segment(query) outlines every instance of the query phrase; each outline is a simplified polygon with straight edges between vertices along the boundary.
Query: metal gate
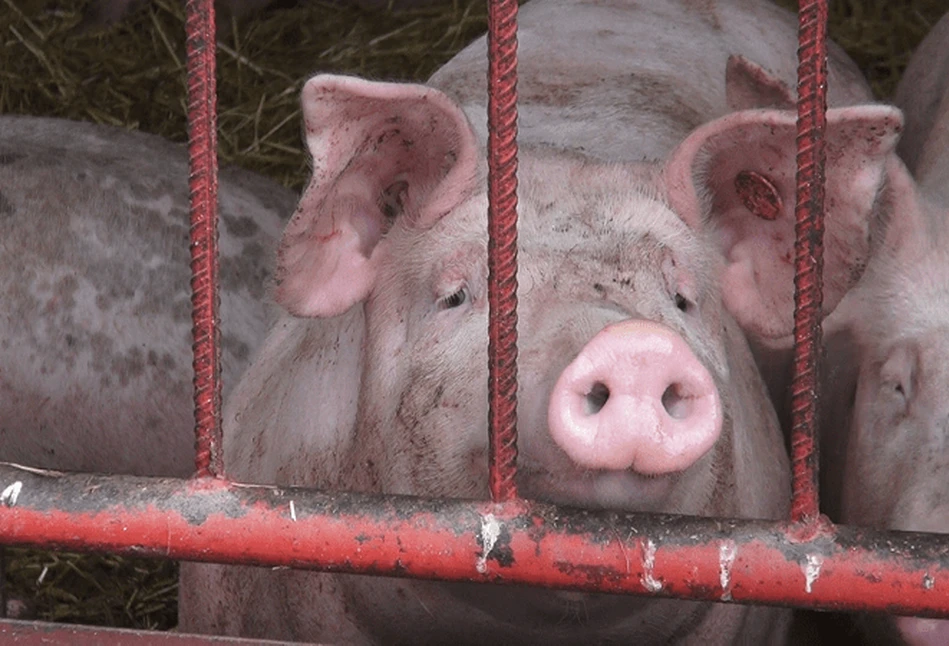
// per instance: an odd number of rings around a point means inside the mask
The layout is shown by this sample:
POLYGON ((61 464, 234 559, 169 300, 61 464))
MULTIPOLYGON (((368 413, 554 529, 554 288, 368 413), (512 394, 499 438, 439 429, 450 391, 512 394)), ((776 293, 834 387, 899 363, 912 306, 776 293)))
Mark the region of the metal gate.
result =
MULTIPOLYGON (((802 0, 800 13, 794 375, 792 387, 792 512, 787 521, 773 522, 571 510, 519 499, 514 482, 516 459, 516 17, 516 0, 490 0, 489 19, 489 392, 490 410, 489 469, 492 500, 478 503, 242 485, 223 478, 217 333, 216 178, 214 15, 211 0, 188 0, 188 45, 195 354, 195 392, 198 475, 192 480, 54 474, 0 465, 0 544, 152 556, 176 559, 501 584, 525 583, 567 589, 743 603, 757 603, 949 617, 949 536, 872 530, 834 525, 819 513, 815 419, 820 329, 824 170, 826 0, 802 0)), ((24 637, 40 629, 9 623, 7 633, 24 637)), ((61 634, 78 637, 87 629, 63 627, 61 634)), ((169 634, 159 638, 173 641, 190 639, 169 634)))

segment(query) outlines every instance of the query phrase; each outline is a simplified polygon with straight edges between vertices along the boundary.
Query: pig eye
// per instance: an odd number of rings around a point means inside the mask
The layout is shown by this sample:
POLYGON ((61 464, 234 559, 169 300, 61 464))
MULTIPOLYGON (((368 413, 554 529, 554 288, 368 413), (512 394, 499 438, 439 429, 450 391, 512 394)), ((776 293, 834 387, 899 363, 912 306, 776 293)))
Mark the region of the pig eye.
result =
POLYGON ((884 382, 883 387, 902 404, 905 404, 908 398, 907 395, 908 393, 903 381, 895 380, 897 381, 890 380, 884 382))
POLYGON ((895 397, 901 406, 906 406, 913 395, 913 381, 916 364, 916 357, 911 351, 904 347, 900 347, 892 352, 880 370, 880 379, 881 385, 888 395, 895 397))
POLYGON ((681 294, 677 292, 674 298, 675 304, 678 309, 683 312, 687 312, 690 308, 690 304, 688 300, 681 294))
POLYGON ((439 300, 438 305, 441 310, 457 308, 467 302, 468 298, 467 288, 463 287, 453 293, 439 300))

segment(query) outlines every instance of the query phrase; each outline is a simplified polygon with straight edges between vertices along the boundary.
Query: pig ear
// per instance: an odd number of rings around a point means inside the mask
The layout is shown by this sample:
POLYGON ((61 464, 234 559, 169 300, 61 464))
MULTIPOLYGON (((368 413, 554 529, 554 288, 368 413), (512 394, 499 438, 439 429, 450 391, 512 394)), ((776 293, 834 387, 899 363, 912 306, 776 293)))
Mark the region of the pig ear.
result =
POLYGON ((730 110, 737 111, 759 108, 772 108, 786 110, 794 110, 796 104, 793 91, 786 83, 762 67, 740 55, 731 55, 728 59, 726 67, 726 100, 730 110))
POLYGON ((937 213, 943 211, 932 205, 904 164, 900 158, 894 156, 887 162, 887 192, 892 200, 896 200, 900 207, 891 209, 885 232, 873 253, 883 253, 895 257, 900 257, 904 254, 915 254, 920 249, 927 249, 935 233, 931 227, 936 223, 928 216, 935 208, 937 213))
MULTIPOLYGON (((779 339, 793 332, 793 273, 795 230, 795 114, 789 111, 751 110, 728 115, 697 129, 674 152, 665 170, 670 206, 693 228, 709 227, 726 260, 722 281, 724 302, 743 329, 761 338, 779 339)), ((877 197, 883 185, 887 158, 895 147, 902 125, 902 114, 889 106, 861 106, 832 110, 827 113, 823 315, 829 314, 861 275, 868 258, 877 197)))
POLYGON ((303 88, 302 101, 306 143, 313 162, 313 174, 294 214, 286 227, 278 250, 275 299, 294 315, 325 317, 339 315, 368 296, 376 279, 380 242, 398 218, 415 227, 428 228, 468 194, 476 174, 478 146, 472 130, 462 111, 441 92, 421 85, 378 83, 351 77, 321 75, 310 79, 303 88))

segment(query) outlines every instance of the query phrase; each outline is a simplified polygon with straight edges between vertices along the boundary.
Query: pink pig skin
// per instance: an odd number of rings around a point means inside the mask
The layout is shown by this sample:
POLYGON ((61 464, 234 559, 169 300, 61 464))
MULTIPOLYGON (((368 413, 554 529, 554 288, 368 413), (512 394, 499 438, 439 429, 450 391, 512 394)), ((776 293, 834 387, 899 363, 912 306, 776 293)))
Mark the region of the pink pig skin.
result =
MULTIPOLYGON (((0 276, 0 460, 51 469, 184 477, 194 472, 194 431, 192 375, 187 153, 185 148, 149 135, 86 123, 0 115, 0 265, 15 269, 0 276)), ((223 169, 219 185, 221 270, 222 360, 224 391, 234 386, 274 317, 267 303, 265 285, 278 235, 295 198, 292 192, 263 177, 236 169, 223 169)))
MULTIPOLYGON (((887 163, 886 183, 881 192, 879 209, 887 215, 887 226, 880 233, 864 275, 824 324, 829 338, 823 394, 825 403, 822 450, 824 495, 829 513, 836 519, 851 524, 900 530, 949 533, 949 300, 949 75, 949 17, 945 16, 916 50, 895 96, 907 116, 906 135, 898 150, 914 173, 915 181, 901 162, 894 158, 887 163)), ((949 621, 904 617, 891 620, 872 617, 859 619, 869 637, 891 636, 886 643, 932 646, 949 643, 949 621)))

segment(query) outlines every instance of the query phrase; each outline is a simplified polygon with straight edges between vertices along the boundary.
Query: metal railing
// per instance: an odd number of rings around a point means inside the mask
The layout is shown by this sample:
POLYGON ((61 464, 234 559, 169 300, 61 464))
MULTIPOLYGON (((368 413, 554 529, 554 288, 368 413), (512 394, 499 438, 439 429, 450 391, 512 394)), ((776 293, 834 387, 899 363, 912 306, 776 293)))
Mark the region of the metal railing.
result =
POLYGON ((217 306, 214 15, 211 0, 188 0, 188 39, 195 353, 196 461, 198 476, 195 480, 52 474, 0 465, 0 544, 101 551, 199 561, 297 567, 342 572, 503 584, 522 583, 561 588, 729 602, 775 604, 949 617, 949 536, 879 531, 834 525, 819 513, 816 422, 819 399, 817 379, 820 333, 826 86, 826 0, 801 1, 800 24, 795 285, 795 347, 792 392, 792 512, 788 522, 769 522, 575 510, 519 499, 516 490, 516 143, 516 0, 491 0, 489 20, 489 285, 490 503, 241 485, 227 481, 222 460, 217 306))

